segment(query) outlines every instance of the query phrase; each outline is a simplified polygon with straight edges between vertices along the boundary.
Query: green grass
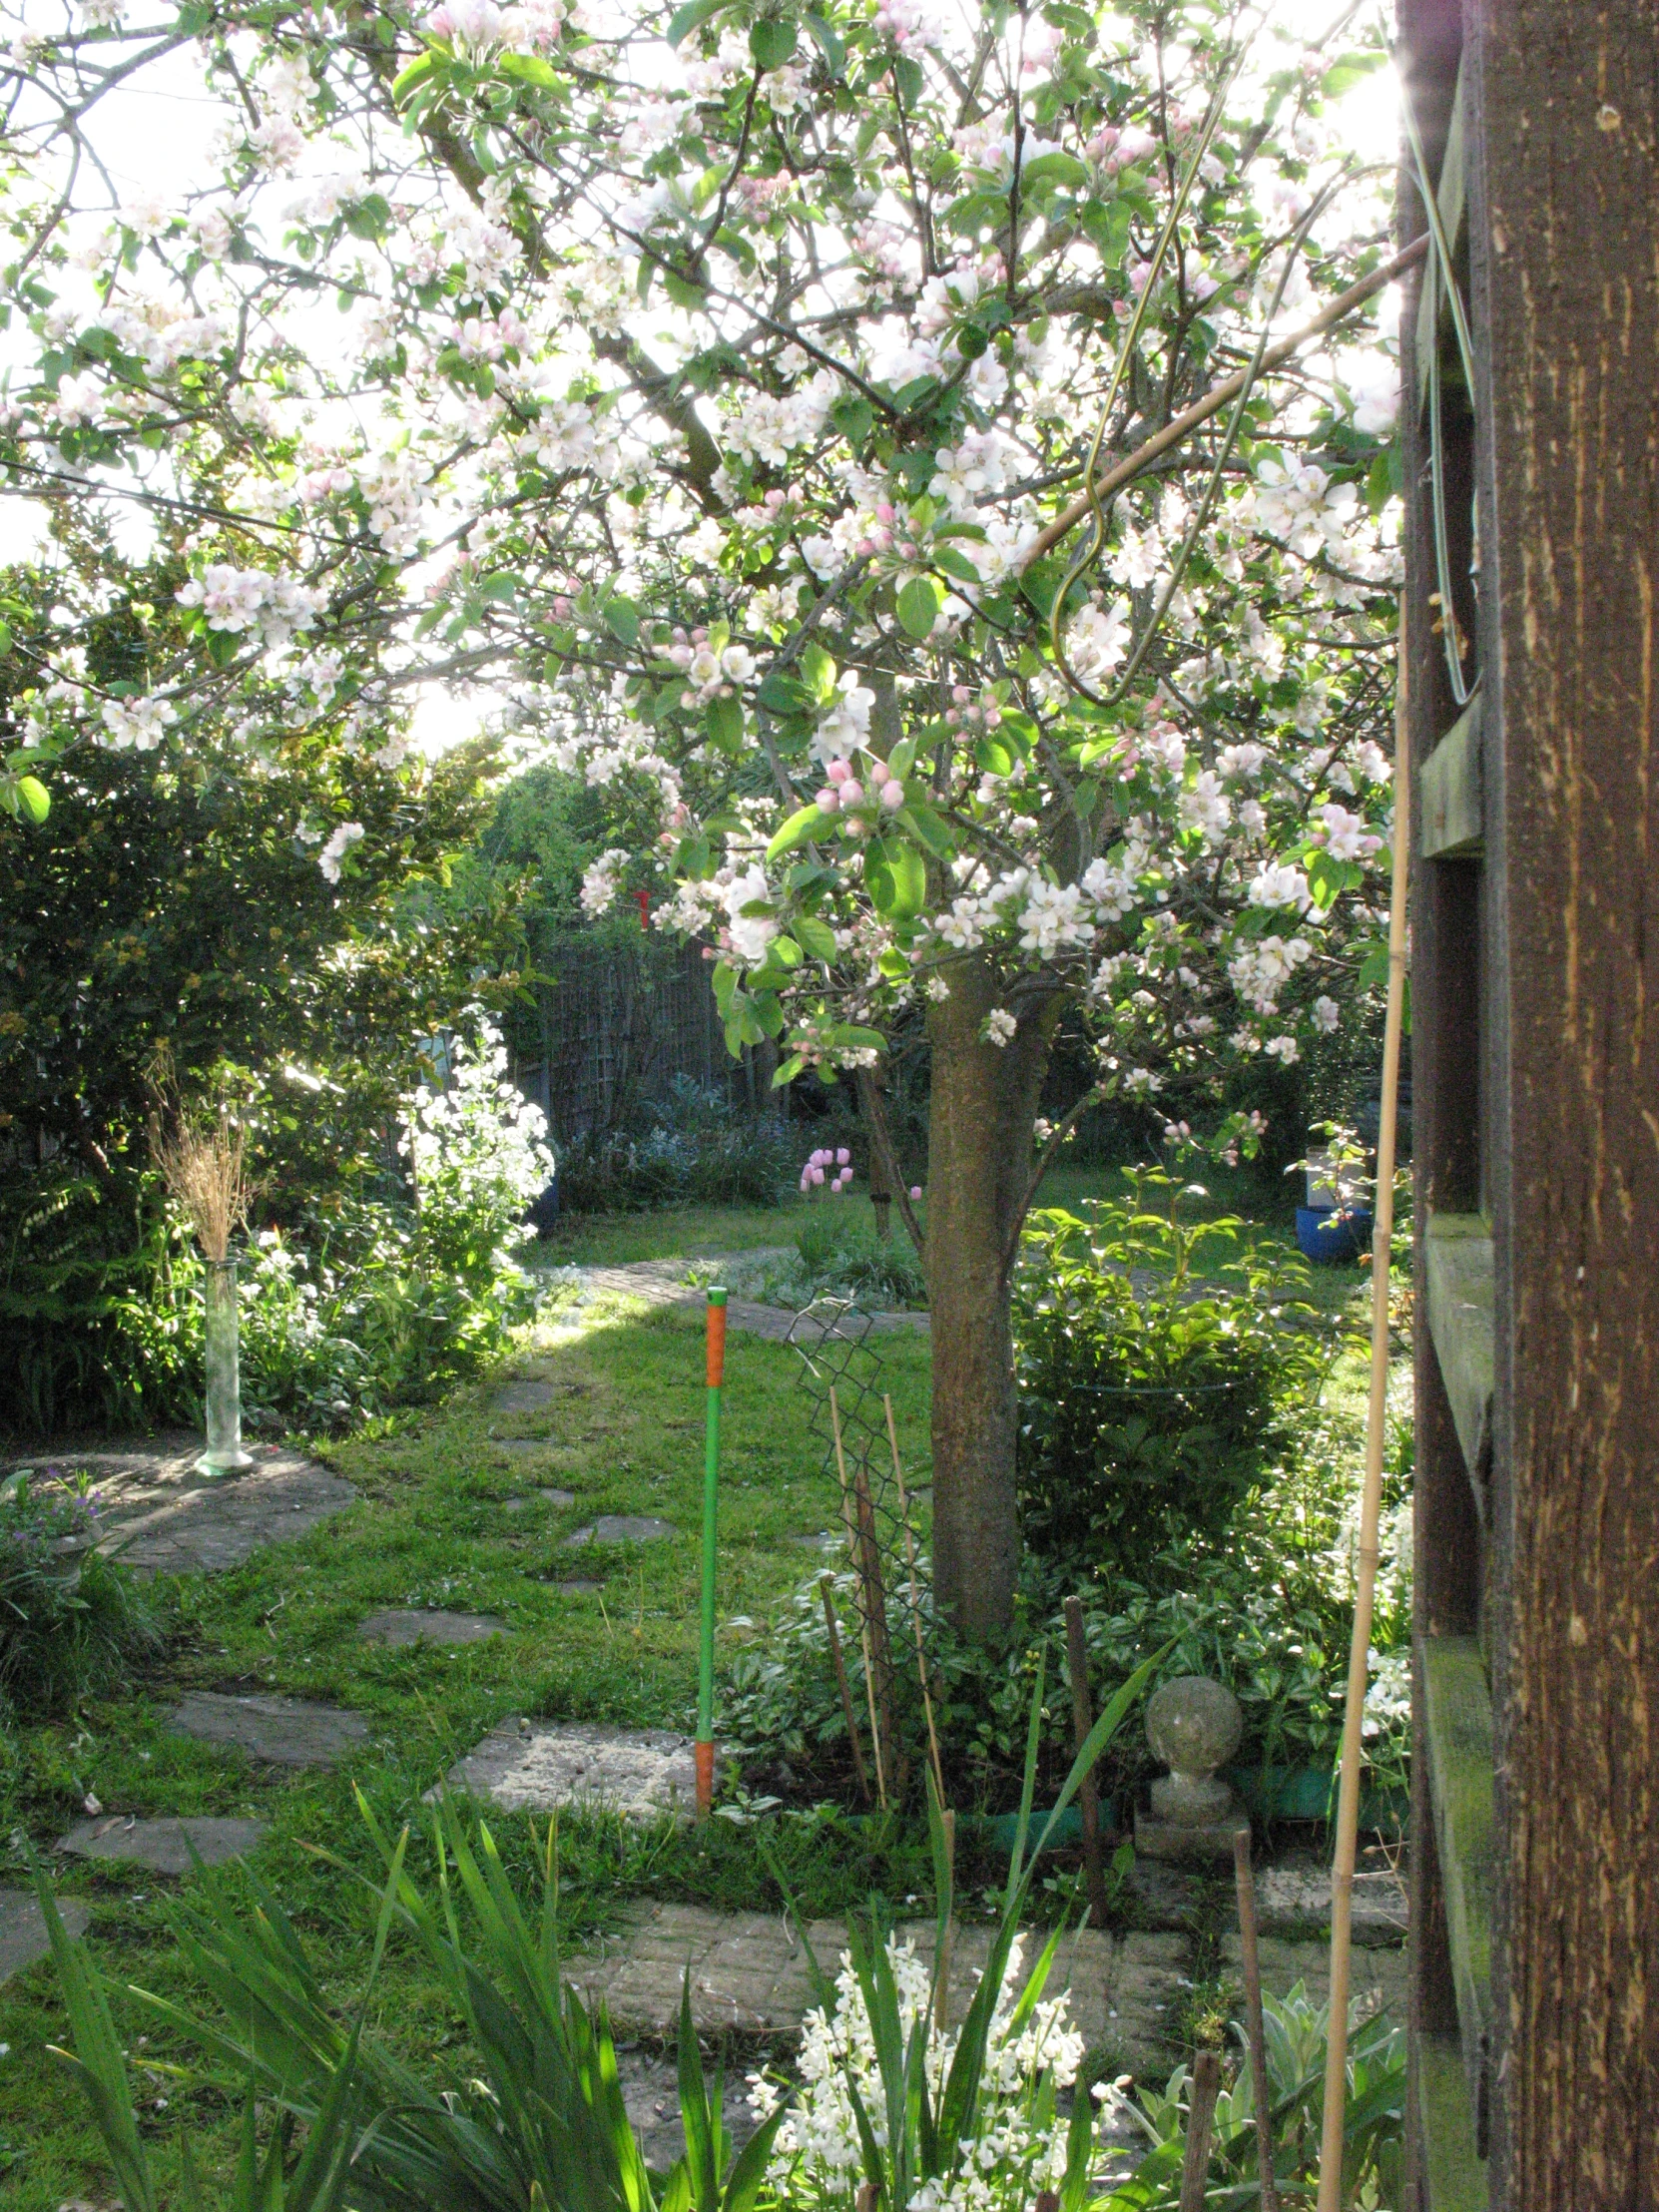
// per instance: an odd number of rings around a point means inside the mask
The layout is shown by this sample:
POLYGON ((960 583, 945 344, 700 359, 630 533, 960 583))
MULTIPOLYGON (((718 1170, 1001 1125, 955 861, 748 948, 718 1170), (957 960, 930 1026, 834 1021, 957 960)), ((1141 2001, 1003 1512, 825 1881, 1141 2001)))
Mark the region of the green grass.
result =
MULTIPOLYGON (((639 1260, 678 1257, 690 1258, 791 1243, 806 1212, 806 1202, 797 1198, 780 1207, 698 1207, 670 1208, 638 1215, 565 1217, 551 1237, 541 1240, 533 1255, 539 1265, 620 1265, 639 1260)), ((868 1209, 868 1200, 849 1199, 845 1203, 868 1209)))
MULTIPOLYGON (((419 1797, 498 1720, 515 1713, 686 1728, 695 1706, 703 1399, 701 1318, 611 1302, 576 1342, 532 1342, 512 1368, 553 1383, 554 1402, 534 1415, 489 1415, 494 1383, 460 1396, 407 1434, 337 1444, 325 1456, 359 1491, 348 1511, 294 1542, 266 1549, 234 1572, 178 1583, 179 1633, 173 1656, 133 1697, 87 1705, 75 1725, 29 1730, 4 1744, 0 1834, 26 1836, 44 1853, 78 1816, 89 1792, 112 1814, 255 1814, 273 1825, 258 1865, 334 1967, 333 1993, 347 2000, 366 1966, 370 1930, 349 1884, 306 1851, 316 1845, 370 1866, 349 1786, 356 1781, 384 1821, 419 1818, 419 1797), (375 1741, 346 1777, 251 1768, 240 1756, 167 1735, 166 1714, 187 1687, 275 1692, 341 1703, 367 1716, 375 1741), (512 1633, 482 1646, 392 1651, 362 1643, 357 1626, 370 1611, 428 1604, 500 1615, 512 1633), (562 1537, 601 1512, 657 1514, 683 1531, 673 1540, 643 1547, 563 1549, 562 1537), (504 1513, 505 1499, 554 1484, 576 1492, 575 1506, 504 1513), (544 1450, 508 1454, 495 1448, 491 1433, 542 1438, 544 1450), (601 1593, 564 1594, 556 1580, 603 1579, 601 1593)), ((727 1366, 719 1600, 722 1618, 765 1611, 805 1578, 813 1558, 790 1540, 832 1523, 839 1495, 804 1432, 795 1353, 735 1332, 727 1366)), ((0 1989, 0 2205, 49 2212, 67 2198, 107 2195, 97 2144, 75 2097, 65 2094, 41 2045, 64 2034, 51 1967, 41 1964, 0 1989)), ((571 1930, 600 1929, 640 1891, 748 1910, 772 1889, 750 1832, 719 1821, 700 1837, 598 1820, 567 1823, 563 1907, 571 1930)), ((843 1911, 878 1885, 902 1895, 925 1887, 925 1840, 862 1822, 788 1823, 777 1845, 804 1902, 815 1912, 843 1911)), ((182 1987, 159 1903, 170 1885, 139 1873, 62 1862, 57 1887, 91 1904, 98 1957, 115 1978, 171 1991, 182 1987)), ((164 2140, 188 2122, 198 2152, 229 2154, 237 2093, 189 2062, 186 2081, 153 2084, 145 2125, 164 2140)), ((413 1961, 394 1951, 376 1996, 381 2018, 414 2054, 429 2055, 452 2029, 413 1961)), ((927 1343, 906 1338, 882 1346, 901 1435, 918 1476, 926 1463, 927 1343)), ((531 1821, 520 1814, 491 1823, 529 1880, 531 1821)), ((141 2057, 186 2061, 156 2036, 141 2057)), ((658 1221, 657 1250, 674 1246, 677 1223, 658 1221)), ((15 1843, 6 1880, 24 1877, 15 1843)))

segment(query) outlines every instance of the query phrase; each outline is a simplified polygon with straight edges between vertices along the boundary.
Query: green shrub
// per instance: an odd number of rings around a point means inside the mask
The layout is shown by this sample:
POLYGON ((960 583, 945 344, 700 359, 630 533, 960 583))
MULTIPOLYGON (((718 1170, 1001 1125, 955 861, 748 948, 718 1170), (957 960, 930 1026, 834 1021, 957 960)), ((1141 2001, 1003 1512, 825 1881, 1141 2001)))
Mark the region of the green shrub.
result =
POLYGON ((1302 1272, 1281 1265, 1271 1274, 1252 1254, 1224 1259, 1212 1276, 1202 1272, 1217 1247, 1234 1254, 1242 1223, 1230 1217, 1190 1227, 1179 1214, 1180 1189, 1163 1175, 1137 1173, 1131 1201, 1103 1203, 1089 1222, 1059 1210, 1034 1215, 1023 1243, 1014 1296, 1014 1330, 1020 1406, 1017 1475, 1025 1540, 1040 1555, 1140 1574, 1163 1547, 1193 1531, 1220 1540, 1240 1502, 1260 1483, 1287 1441, 1290 1414, 1313 1403, 1327 1362, 1327 1346, 1315 1310, 1295 1298, 1302 1272), (1167 1212, 1152 1212, 1149 1199, 1167 1192, 1167 1212))
POLYGON ((65 1711, 85 1696, 121 1685, 135 1662, 159 1652, 164 1642, 156 1617, 129 1575, 93 1549, 100 1531, 96 1501, 60 1479, 19 1469, 0 1484, 0 1715, 35 1721, 65 1711))
POLYGON ((575 1214, 634 1213, 672 1205, 778 1205, 796 1173, 795 1142, 787 1122, 777 1115, 749 1113, 730 1103, 721 1089, 678 1075, 661 1098, 647 1103, 634 1126, 592 1132, 561 1145, 559 1160, 560 1211, 575 1214))
POLYGON ((761 1294, 770 1304, 803 1307, 820 1297, 842 1297, 874 1310, 923 1308, 927 1300, 921 1263, 903 1227, 896 1225, 888 1239, 879 1238, 870 1219, 830 1196, 813 1199, 795 1238, 799 1259, 767 1278, 761 1294))

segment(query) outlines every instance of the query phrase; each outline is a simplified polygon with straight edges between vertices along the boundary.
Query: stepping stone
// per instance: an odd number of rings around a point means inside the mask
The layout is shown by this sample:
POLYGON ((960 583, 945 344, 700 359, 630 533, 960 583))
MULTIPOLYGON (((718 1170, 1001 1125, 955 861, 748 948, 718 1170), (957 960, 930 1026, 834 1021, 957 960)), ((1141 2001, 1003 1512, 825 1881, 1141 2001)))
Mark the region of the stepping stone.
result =
MULTIPOLYGON (((1258 1942, 1263 1983, 1270 1993, 1282 1997, 1297 1980, 1304 1983, 1309 2000, 1319 2005, 1329 1996, 1330 1942, 1291 1941, 1265 1936, 1258 1942)), ((1407 1994, 1406 1956, 1403 1949, 1359 1948, 1352 1957, 1352 1999, 1363 2015, 1385 2009, 1400 2026, 1405 2023, 1407 1994)), ((1230 1934, 1222 1938, 1221 1953, 1224 1963, 1237 1973, 1241 1959, 1240 1938, 1230 1934)))
POLYGON ((346 1754, 369 1743, 368 1723, 358 1714, 319 1703, 265 1695, 242 1696, 190 1691, 171 1720, 170 1731, 206 1742, 243 1748, 255 1759, 269 1764, 297 1767, 332 1767, 346 1754))
POLYGON ((392 1609, 371 1615, 360 1624, 362 1638, 394 1648, 404 1648, 423 1642, 453 1646, 485 1641, 493 1636, 508 1633, 505 1623, 495 1616, 424 1609, 392 1609))
POLYGON ((497 1728, 449 1772, 449 1789, 488 1798, 505 1810, 548 1812, 571 1805, 598 1804, 640 1820, 672 1813, 689 1820, 697 1801, 693 1739, 665 1731, 630 1730, 585 1724, 526 1724, 511 1722, 497 1728))
MULTIPOLYGON (((617 2053, 618 2080, 630 2121, 640 2135, 647 2166, 659 2173, 670 2169, 686 2151, 675 2058, 634 2048, 617 2053)), ((734 2151, 741 2150, 757 2130, 757 2118, 749 2103, 748 2083, 740 2069, 727 2074, 724 2091, 722 2122, 734 2151)))
POLYGON ((269 1824, 259 1820, 234 1818, 104 1818, 80 1822, 57 1845, 58 1851, 91 1860, 139 1865, 157 1874, 184 1876, 195 1870, 191 1849, 207 1867, 221 1864, 251 1850, 269 1831, 269 1824))
POLYGON ((794 1545, 825 1554, 830 1554, 844 1549, 846 1541, 844 1532, 827 1530, 813 1534, 792 1535, 788 1540, 794 1545))
POLYGON ((556 1582, 551 1586, 563 1594, 589 1594, 600 1591, 606 1586, 602 1581, 584 1578, 572 1578, 556 1582))
POLYGON ((504 1500, 503 1510, 510 1513, 517 1513, 532 1509, 538 1499, 558 1508, 569 1507, 576 1502, 575 1493, 567 1489, 555 1487, 543 1487, 536 1492, 534 1497, 522 1495, 504 1500))
POLYGON ((196 1470, 200 1436, 173 1436, 160 1445, 77 1455, 66 1463, 93 1476, 104 1533, 98 1547, 140 1574, 218 1572, 238 1566, 263 1544, 297 1539, 342 1510, 357 1495, 353 1486, 309 1459, 275 1446, 254 1445, 255 1465, 237 1478, 208 1479, 196 1470))
MULTIPOLYGON (((1293 1937, 1329 1933, 1332 1909, 1332 1882, 1329 1869, 1315 1866, 1266 1867, 1257 1877, 1256 1887, 1259 1923, 1263 1934, 1293 1937)), ((1407 1900, 1403 1881, 1391 1870, 1356 1873, 1352 1906, 1352 1935, 1356 1943, 1385 1947, 1400 1943, 1407 1931, 1407 1900)))
MULTIPOLYGON (((0 1889, 0 1983, 50 1953, 50 1940, 39 1903, 33 1891, 0 1889)), ((83 1936, 91 1921, 90 1908, 76 1899, 59 1899, 58 1912, 70 1936, 83 1936)))
POLYGON ((674 1524, 658 1517, 637 1515, 603 1515, 591 1524, 575 1531, 563 1540, 566 1548, 584 1546, 594 1542, 604 1544, 643 1543, 670 1538, 679 1533, 674 1524))
MULTIPOLYGON (((543 1409, 554 1401, 558 1393, 554 1384, 534 1380, 519 1380, 510 1383, 491 1400, 486 1409, 492 1414, 532 1412, 543 1409)), ((536 1439, 513 1439, 517 1443, 530 1443, 536 1439)))
POLYGON ((518 1454, 549 1451, 558 1447, 553 1439, 538 1437, 517 1437, 507 1438, 491 1437, 489 1441, 492 1449, 503 1453, 518 1454))

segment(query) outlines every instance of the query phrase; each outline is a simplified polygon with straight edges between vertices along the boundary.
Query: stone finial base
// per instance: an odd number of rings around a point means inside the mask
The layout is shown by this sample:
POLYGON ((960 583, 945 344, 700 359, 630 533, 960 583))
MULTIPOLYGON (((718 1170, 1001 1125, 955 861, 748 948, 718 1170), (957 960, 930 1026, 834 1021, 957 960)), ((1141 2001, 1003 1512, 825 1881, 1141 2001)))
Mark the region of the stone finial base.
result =
POLYGON ((1233 1863, 1235 1837, 1241 1833, 1249 1837, 1249 1821, 1240 1814, 1228 1814, 1217 1820, 1188 1825, 1165 1821, 1138 1810, 1135 1817, 1134 1840, 1137 1854, 1150 1859, 1173 1862, 1212 1861, 1233 1863))

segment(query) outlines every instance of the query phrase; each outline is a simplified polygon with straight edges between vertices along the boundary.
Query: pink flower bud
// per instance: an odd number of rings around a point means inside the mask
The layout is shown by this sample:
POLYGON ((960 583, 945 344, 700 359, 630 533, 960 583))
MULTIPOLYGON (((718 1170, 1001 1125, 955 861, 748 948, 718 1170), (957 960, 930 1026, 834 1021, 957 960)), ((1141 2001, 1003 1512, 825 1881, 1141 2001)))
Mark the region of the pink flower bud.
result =
POLYGON ((947 710, 944 718, 948 727, 957 727, 962 719, 960 711, 954 707, 947 710))
POLYGON ((877 520, 884 524, 891 524, 895 519, 895 509, 889 503, 882 503, 877 505, 874 511, 877 520))
POLYGON ((891 779, 882 788, 879 795, 880 805, 888 811, 895 812, 905 804, 905 791, 903 786, 897 779, 891 779))
POLYGON ((567 620, 573 611, 573 602, 567 597, 563 595, 556 595, 552 603, 554 616, 561 621, 567 620))
POLYGON ((972 697, 971 689, 960 684, 952 687, 952 698, 957 706, 963 706, 969 703, 972 697))
POLYGON ((869 785, 878 789, 888 779, 890 772, 886 762, 878 756, 871 756, 866 774, 869 785))
POLYGON ((838 1167, 843 1169, 850 1166, 851 1156, 848 1148, 840 1148, 835 1151, 834 1158, 834 1164, 838 1167))
POLYGON ((863 787, 856 779, 849 776, 840 786, 841 803, 844 808, 855 808, 862 804, 864 799, 863 787))
POLYGON ((828 781, 832 785, 844 785, 852 774, 850 764, 842 758, 830 761, 827 770, 828 781))
POLYGON ((838 810, 839 802, 838 794, 833 786, 825 786, 816 796, 816 805, 824 814, 831 814, 838 810))

